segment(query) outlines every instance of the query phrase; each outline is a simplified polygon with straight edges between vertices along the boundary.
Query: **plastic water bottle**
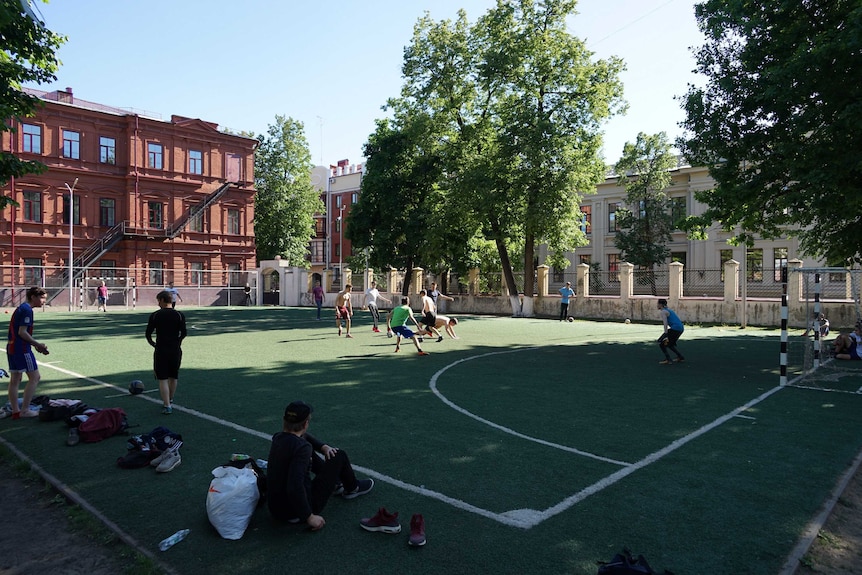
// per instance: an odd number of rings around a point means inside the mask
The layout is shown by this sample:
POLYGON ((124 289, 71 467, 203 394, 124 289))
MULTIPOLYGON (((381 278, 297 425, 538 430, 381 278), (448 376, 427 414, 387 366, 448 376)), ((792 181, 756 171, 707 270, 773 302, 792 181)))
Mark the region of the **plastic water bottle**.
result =
POLYGON ((184 529, 175 533, 169 537, 163 540, 159 544, 159 548, 161 551, 165 551, 177 543, 183 540, 190 533, 190 529, 184 529))

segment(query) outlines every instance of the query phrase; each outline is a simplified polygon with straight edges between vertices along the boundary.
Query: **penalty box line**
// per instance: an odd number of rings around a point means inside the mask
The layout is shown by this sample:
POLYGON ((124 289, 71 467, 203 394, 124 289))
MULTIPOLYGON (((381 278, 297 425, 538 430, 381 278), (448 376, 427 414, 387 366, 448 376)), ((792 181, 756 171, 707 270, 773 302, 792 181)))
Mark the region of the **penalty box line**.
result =
POLYGON ((754 399, 692 432, 674 441, 665 447, 648 455, 635 463, 626 463, 525 435, 475 415, 455 404, 443 395, 437 388, 437 382, 440 376, 449 369, 461 363, 475 359, 496 355, 541 349, 540 345, 526 348, 487 353, 458 360, 440 369, 432 376, 429 386, 434 394, 444 403, 458 412, 497 429, 523 439, 565 451, 607 462, 622 465, 621 469, 543 511, 527 509, 514 510, 503 514, 493 514, 495 519, 505 524, 528 529, 568 509, 587 498, 616 483, 636 471, 656 462, 669 454, 763 401, 785 387, 780 385, 769 390, 754 399))
MULTIPOLYGON (((459 509, 493 520, 505 525, 525 529, 529 529, 556 515, 560 514, 586 498, 614 484, 635 471, 655 462, 694 439, 718 426, 767 398, 784 387, 777 386, 740 407, 661 449, 632 464, 624 464, 625 467, 543 511, 525 509, 499 513, 484 509, 466 502, 429 489, 404 482, 387 475, 359 465, 353 465, 354 469, 381 481, 411 492, 443 502, 459 509)), ((174 404, 174 409, 213 423, 233 429, 271 442, 271 435, 192 409, 174 404)), ((112 389, 122 390, 119 386, 80 374, 54 365, 44 363, 42 364, 62 373, 112 389)), ((136 397, 160 405, 159 400, 140 395, 136 397)), ((443 368, 436 375, 442 373, 447 368, 443 368)), ((464 359, 450 365, 455 365, 464 359)))

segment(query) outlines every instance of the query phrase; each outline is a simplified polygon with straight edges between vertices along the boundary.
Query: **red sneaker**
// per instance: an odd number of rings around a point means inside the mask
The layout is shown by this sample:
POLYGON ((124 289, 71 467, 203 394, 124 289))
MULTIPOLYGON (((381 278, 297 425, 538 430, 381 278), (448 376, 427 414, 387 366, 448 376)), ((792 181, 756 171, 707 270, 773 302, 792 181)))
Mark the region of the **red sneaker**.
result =
POLYGON ((414 514, 411 519, 411 532, 407 543, 412 546, 424 546, 426 542, 425 531, 425 525, 423 516, 420 514, 414 514))
POLYGON ((360 526, 367 531, 395 534, 400 533, 401 527, 398 521, 398 512, 390 513, 382 506, 374 517, 361 519, 360 526))
POLYGON ((419 350, 418 355, 423 356, 431 355, 429 353, 422 351, 420 351, 419 350))

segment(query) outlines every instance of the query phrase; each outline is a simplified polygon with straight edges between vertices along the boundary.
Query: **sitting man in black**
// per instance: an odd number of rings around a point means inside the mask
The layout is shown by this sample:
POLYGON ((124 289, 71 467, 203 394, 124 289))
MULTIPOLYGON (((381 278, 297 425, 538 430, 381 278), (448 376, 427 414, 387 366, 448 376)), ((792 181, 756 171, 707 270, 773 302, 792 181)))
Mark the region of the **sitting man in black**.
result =
POLYGON ((268 462, 267 475, 267 499, 270 512, 276 519, 292 523, 304 522, 314 531, 321 529, 325 524, 324 518, 320 515, 330 496, 339 492, 344 499, 351 499, 369 492, 374 484, 372 479, 357 480, 346 452, 323 443, 307 433, 313 407, 302 401, 293 401, 285 410, 283 421, 283 430, 273 436, 268 462))

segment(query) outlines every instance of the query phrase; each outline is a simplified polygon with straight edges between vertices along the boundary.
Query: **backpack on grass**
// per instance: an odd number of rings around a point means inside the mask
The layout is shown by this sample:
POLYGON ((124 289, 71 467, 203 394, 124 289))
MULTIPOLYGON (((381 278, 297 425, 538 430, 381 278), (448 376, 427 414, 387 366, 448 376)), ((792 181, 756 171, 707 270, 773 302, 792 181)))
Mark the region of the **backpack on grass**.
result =
POLYGON ((92 443, 100 441, 126 431, 129 427, 126 414, 122 408, 106 408, 99 411, 90 416, 78 426, 78 433, 82 442, 92 443))

